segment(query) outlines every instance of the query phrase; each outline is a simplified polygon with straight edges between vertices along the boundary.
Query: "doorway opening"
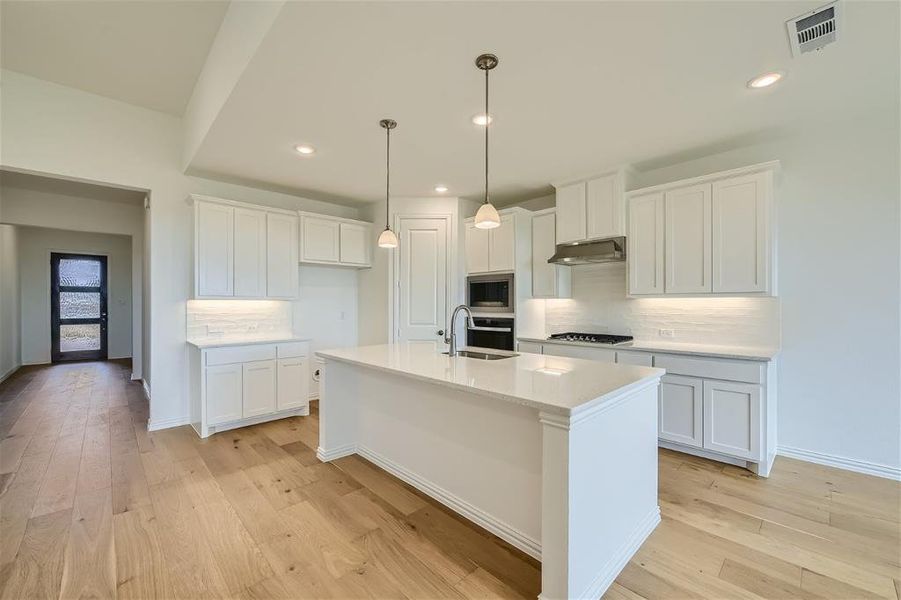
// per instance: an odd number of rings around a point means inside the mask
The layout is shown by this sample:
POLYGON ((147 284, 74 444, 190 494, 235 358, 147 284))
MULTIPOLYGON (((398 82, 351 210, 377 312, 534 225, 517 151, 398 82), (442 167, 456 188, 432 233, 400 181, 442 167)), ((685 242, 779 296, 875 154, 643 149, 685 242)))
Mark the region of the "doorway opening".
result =
POLYGON ((107 257, 82 254, 54 253, 51 257, 51 359, 54 363, 75 360, 106 360, 108 355, 107 308, 107 257))

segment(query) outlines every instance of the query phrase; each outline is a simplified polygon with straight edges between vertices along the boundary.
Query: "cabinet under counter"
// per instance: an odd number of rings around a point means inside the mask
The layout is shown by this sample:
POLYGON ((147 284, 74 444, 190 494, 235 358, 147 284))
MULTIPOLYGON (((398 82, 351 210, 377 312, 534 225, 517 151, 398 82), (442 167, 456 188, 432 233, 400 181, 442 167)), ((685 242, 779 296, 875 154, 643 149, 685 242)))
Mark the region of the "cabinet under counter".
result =
POLYGON ((191 425, 203 439, 219 432, 291 416, 309 415, 310 363, 309 340, 290 337, 284 339, 198 340, 188 341, 190 416, 191 425))

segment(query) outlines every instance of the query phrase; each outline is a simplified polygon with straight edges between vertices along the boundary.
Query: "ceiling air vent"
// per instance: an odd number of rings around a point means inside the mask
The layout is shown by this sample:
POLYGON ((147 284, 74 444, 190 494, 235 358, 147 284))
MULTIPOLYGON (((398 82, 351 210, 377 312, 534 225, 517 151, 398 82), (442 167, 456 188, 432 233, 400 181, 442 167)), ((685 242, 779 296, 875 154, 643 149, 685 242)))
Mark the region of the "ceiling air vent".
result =
POLYGON ((797 57, 806 53, 819 50, 838 39, 838 33, 841 20, 841 2, 834 2, 799 16, 786 22, 793 56, 797 57))

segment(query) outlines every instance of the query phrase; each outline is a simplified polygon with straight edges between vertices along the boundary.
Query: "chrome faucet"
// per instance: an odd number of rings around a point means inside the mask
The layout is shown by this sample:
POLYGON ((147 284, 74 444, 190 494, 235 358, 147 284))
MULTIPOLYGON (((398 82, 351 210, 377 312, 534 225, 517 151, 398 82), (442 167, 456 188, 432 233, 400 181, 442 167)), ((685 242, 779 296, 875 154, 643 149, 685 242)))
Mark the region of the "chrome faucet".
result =
POLYGON ((469 307, 461 304, 454 309, 450 322, 449 335, 445 336, 444 342, 449 345, 448 356, 453 357, 457 355, 456 337, 455 326, 458 313, 462 310, 466 312, 468 319, 468 323, 469 327, 474 328, 475 326, 473 319, 472 313, 469 307))

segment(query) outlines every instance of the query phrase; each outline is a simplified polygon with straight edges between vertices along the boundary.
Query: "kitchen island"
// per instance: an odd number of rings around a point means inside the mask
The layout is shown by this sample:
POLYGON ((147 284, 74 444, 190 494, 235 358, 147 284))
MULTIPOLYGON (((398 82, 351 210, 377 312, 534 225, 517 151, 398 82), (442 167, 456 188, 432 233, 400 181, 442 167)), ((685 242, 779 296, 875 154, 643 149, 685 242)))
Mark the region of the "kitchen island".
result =
POLYGON ((435 342, 413 342, 317 352, 321 364, 319 460, 327 461, 357 453, 542 562, 542 598, 599 598, 660 520, 657 499, 657 390, 663 369, 600 363, 579 359, 529 354, 514 355, 495 360, 446 356, 435 342))

